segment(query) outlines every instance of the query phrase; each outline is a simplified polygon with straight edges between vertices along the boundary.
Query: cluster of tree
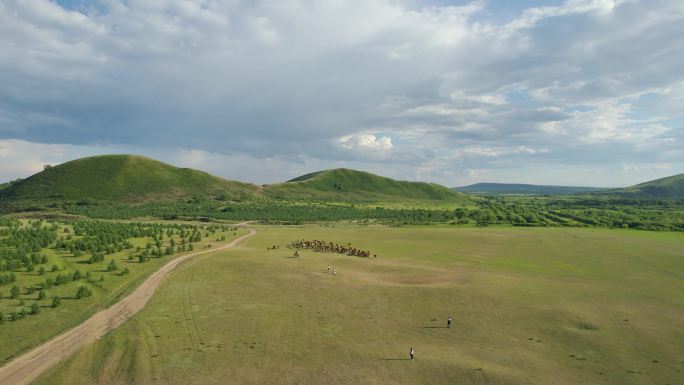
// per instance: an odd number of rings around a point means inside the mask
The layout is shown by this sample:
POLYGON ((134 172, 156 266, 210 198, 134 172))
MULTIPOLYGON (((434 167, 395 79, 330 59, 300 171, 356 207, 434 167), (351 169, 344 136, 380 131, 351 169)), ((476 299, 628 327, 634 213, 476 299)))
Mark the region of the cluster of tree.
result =
POLYGON ((629 228, 651 230, 684 230, 684 201, 630 199, 607 197, 589 199, 582 197, 541 197, 487 196, 478 198, 475 206, 453 210, 412 208, 414 209, 373 207, 366 205, 313 203, 309 204, 279 201, 237 203, 226 206, 214 201, 201 201, 166 203, 149 203, 137 205, 95 205, 66 207, 70 212, 98 218, 121 219, 140 216, 149 216, 173 219, 184 218, 192 219, 211 218, 233 220, 259 220, 266 223, 277 223, 296 224, 304 222, 329 221, 371 221, 394 225, 442 223, 473 225, 505 224, 519 226, 584 226, 629 228))
MULTIPOLYGON (((38 301, 31 303, 28 312, 21 301, 21 308, 19 311, 8 313, 4 313, 0 312, 0 325, 2 325, 9 321, 14 321, 25 318, 28 315, 38 315, 41 311, 41 307, 38 301)), ((75 296, 77 298, 87 297, 92 295, 92 290, 81 285, 77 290, 75 296)), ((50 307, 55 308, 61 305, 61 298, 58 296, 54 296, 51 301, 50 307)), ((16 286, 14 286, 11 291, 11 296, 15 299, 19 297, 20 289, 16 286)), ((46 298, 46 294, 44 290, 39 290, 38 300, 43 300, 46 298)))
POLYGON ((457 223, 474 223, 479 225, 498 224, 509 224, 519 226, 563 226, 586 227, 626 228, 649 230, 684 231, 684 202, 635 199, 620 199, 600 198, 589 199, 570 197, 559 198, 511 197, 482 197, 479 207, 470 210, 464 209, 456 209, 457 223))
POLYGON ((5 285, 11 283, 16 282, 16 276, 13 271, 9 273, 5 274, 0 274, 0 285, 5 285))
MULTIPOLYGON (((139 263, 143 263, 154 257, 158 258, 171 255, 178 252, 193 251, 194 249, 193 243, 199 242, 202 238, 200 229, 196 229, 191 232, 181 231, 177 234, 181 237, 178 243, 174 238, 169 238, 167 246, 164 246, 161 238, 154 238, 154 243, 147 243, 145 249, 139 250, 139 255, 129 255, 129 261, 137 258, 139 263)), ((209 226, 204 229, 213 234, 221 227, 225 230, 223 226, 209 226)))
POLYGON ((207 218, 241 221, 246 220, 259 220, 267 223, 274 222, 284 222, 295 223, 319 221, 369 220, 400 224, 448 222, 453 219, 453 210, 409 209, 399 209, 350 205, 308 204, 292 204, 276 201, 260 203, 241 203, 228 206, 221 206, 214 202, 208 201, 203 203, 169 202, 150 203, 135 205, 105 205, 71 206, 65 207, 68 212, 95 218, 110 219, 126 219, 143 216, 148 216, 169 219, 188 219, 201 220, 207 218))
POLYGON ((71 274, 66 272, 64 274, 58 273, 54 278, 50 277, 46 279, 44 284, 42 287, 50 288, 54 286, 62 285, 73 281, 77 281, 83 279, 88 279, 91 275, 90 270, 84 274, 79 270, 77 270, 71 274))
MULTIPOLYGON (((0 227, 4 227, 8 228, 17 227, 20 225, 20 221, 16 219, 9 217, 0 217, 0 227)), ((3 236, 7 234, 2 233, 8 229, 0 229, 0 236, 3 236)))
MULTIPOLYGON (((132 238, 152 238, 152 242, 148 242, 145 250, 135 249, 141 253, 137 256, 142 263, 152 256, 159 257, 193 249, 191 243, 201 242, 202 232, 213 233, 220 230, 225 231, 229 230, 226 226, 213 224, 203 226, 173 223, 139 223, 133 222, 127 223, 96 221, 80 221, 70 223, 73 228, 73 235, 65 226, 64 233, 55 243, 55 247, 79 257, 86 253, 92 254, 88 260, 90 264, 102 262, 105 256, 124 250, 133 250, 132 238), (180 238, 177 245, 174 237, 180 238), (165 237, 167 241, 164 246, 165 237)), ((135 255, 130 257, 135 260, 135 255)))
POLYGON ((25 269, 25 271, 30 272, 34 271, 36 265, 42 265, 48 262, 47 256, 36 253, 28 254, 22 250, 18 249, 0 248, 0 271, 14 271, 20 269, 25 269))
POLYGON ((4 219, 1 223, 7 227, 0 227, 0 271, 12 271, 23 269, 28 272, 34 271, 35 265, 39 265, 47 263, 48 257, 39 253, 42 249, 48 247, 56 238, 55 224, 44 225, 43 221, 33 221, 26 226, 22 225, 20 221, 4 219))
MULTIPOLYGON (((116 260, 107 256, 119 251, 128 251, 129 261, 138 258, 141 263, 152 257, 160 257, 194 249, 193 243, 220 231, 219 239, 225 239, 223 233, 237 230, 224 225, 214 224, 197 225, 180 223, 110 222, 93 220, 81 221, 48 221, 40 220, 22 221, 6 218, 0 218, 0 272, 0 285, 12 285, 6 298, 18 300, 23 312, 10 313, 2 320, 14 320, 23 318, 27 314, 36 314, 41 310, 34 311, 32 307, 24 310, 24 301, 43 301, 48 295, 47 291, 56 286, 71 285, 85 281, 91 284, 91 269, 84 273, 80 270, 70 271, 63 271, 54 263, 50 269, 47 265, 51 258, 41 252, 48 248, 71 254, 75 257, 85 257, 75 262, 102 265, 102 272, 109 272, 119 276, 127 275, 131 270, 127 267, 119 267, 116 260), (33 273, 34 269, 38 270, 38 275, 45 275, 44 280, 37 284, 22 284, 23 277, 33 273), (147 239, 146 245, 135 247, 134 243, 138 244, 147 239)), ((89 296, 93 293, 86 284, 75 287, 77 299, 89 296)), ((58 307, 61 302, 60 297, 52 297, 52 307, 58 307)), ((100 281, 104 280, 104 275, 100 275, 100 281)))

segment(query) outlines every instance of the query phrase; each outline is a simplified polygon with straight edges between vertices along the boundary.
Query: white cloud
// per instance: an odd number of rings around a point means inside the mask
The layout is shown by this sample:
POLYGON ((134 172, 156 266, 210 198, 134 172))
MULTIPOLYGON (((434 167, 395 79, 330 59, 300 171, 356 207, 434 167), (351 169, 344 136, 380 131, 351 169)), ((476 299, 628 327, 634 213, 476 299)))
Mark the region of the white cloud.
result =
POLYGON ((460 92, 456 93, 452 93, 450 96, 452 100, 464 100, 471 101, 479 103, 495 105, 502 105, 507 103, 505 95, 499 94, 490 94, 470 95, 466 95, 460 92))
POLYGON ((611 141, 630 142, 637 144, 656 138, 670 130, 669 128, 661 124, 630 118, 629 114, 633 111, 633 105, 628 103, 605 103, 594 106, 592 110, 572 112, 569 119, 562 121, 543 122, 539 124, 539 129, 543 132, 568 136, 590 143, 611 141))
POLYGON ((20 140, 11 140, 0 140, 0 181, 4 182, 20 178, 24 178, 42 170, 45 165, 54 163, 54 159, 61 157, 64 153, 64 146, 60 145, 33 143, 20 140))
POLYGON ((377 137, 371 134, 360 134, 358 135, 350 135, 342 137, 338 140, 339 145, 344 148, 350 150, 371 150, 386 151, 390 150, 394 147, 391 138, 387 136, 377 137))
POLYGON ((537 149, 524 146, 518 146, 514 147, 468 147, 454 151, 454 155, 456 158, 466 156, 493 157, 500 157, 510 155, 531 155, 547 153, 549 150, 545 148, 537 149))
POLYGON ((662 0, 643 1, 569 0, 558 6, 530 8, 501 22, 484 19, 496 3, 476 1, 459 6, 439 6, 423 1, 374 0, 361 2, 283 0, 275 2, 229 1, 134 1, 112 0, 89 3, 82 12, 69 11, 48 0, 0 0, 0 139, 70 145, 71 154, 90 153, 118 146, 209 167, 224 176, 240 170, 201 159, 264 159, 264 168, 274 159, 297 171, 300 165, 358 164, 414 179, 415 173, 444 182, 464 176, 460 169, 486 170, 507 169, 515 161, 533 171, 537 162, 599 168, 608 175, 631 157, 647 163, 670 163, 676 173, 684 144, 681 104, 684 99, 684 39, 684 3, 662 0), (389 164, 401 164, 403 168, 392 169, 389 164))
POLYGON ((631 164, 624 164, 620 167, 622 171, 631 172, 654 171, 665 170, 672 170, 672 164, 668 163, 657 163, 649 164, 633 163, 631 164))

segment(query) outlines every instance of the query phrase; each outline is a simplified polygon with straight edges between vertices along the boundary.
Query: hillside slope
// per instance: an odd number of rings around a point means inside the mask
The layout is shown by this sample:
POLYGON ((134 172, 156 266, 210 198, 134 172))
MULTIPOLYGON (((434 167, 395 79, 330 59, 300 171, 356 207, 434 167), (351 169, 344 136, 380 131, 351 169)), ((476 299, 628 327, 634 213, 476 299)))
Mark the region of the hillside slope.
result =
POLYGON ((307 174, 283 183, 268 185, 264 187, 264 194, 272 198, 280 199, 301 200, 362 201, 385 201, 389 202, 402 201, 461 202, 469 201, 464 195, 437 184, 418 182, 399 181, 365 172, 347 169, 334 169, 307 174))
POLYGON ((93 200, 115 202, 140 202, 153 199, 158 200, 172 200, 188 196, 219 195, 229 199, 252 193, 257 186, 222 179, 200 171, 184 168, 178 168, 146 157, 127 155, 106 155, 79 159, 52 167, 0 190, 0 202, 5 203, 32 201, 42 202, 47 201, 68 201, 93 200))
POLYGON ((594 187, 566 186, 541 185, 525 184, 493 183, 478 183, 471 185, 453 188, 452 190, 472 194, 488 194, 511 195, 560 195, 581 193, 601 191, 607 189, 594 187))
POLYGON ((318 201, 358 203, 364 202, 449 203, 467 203, 471 200, 464 195, 437 184, 399 181, 365 172, 346 169, 327 170, 305 175, 290 181, 259 187, 255 185, 227 180, 197 170, 175 167, 146 157, 127 155, 105 155, 79 159, 49 168, 25 179, 10 183, 0 190, 0 206, 11 211, 49 207, 54 203, 69 202, 77 203, 86 201, 116 203, 138 203, 154 201, 175 201, 179 199, 195 198, 224 201, 239 200, 257 200, 318 201))
POLYGON ((659 198, 665 198, 670 199, 674 198, 679 199, 684 199, 684 173, 672 176, 663 178, 643 183, 633 186, 625 188, 608 190, 606 193, 611 194, 615 194, 628 197, 659 198))

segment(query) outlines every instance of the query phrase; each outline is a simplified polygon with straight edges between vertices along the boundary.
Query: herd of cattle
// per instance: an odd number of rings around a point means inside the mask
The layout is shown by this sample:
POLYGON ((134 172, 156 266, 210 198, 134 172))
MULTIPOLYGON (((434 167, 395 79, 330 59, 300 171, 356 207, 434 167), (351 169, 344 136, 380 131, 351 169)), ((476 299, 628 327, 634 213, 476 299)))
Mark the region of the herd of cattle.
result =
POLYGON ((345 254, 345 255, 369 258, 371 257, 377 258, 377 254, 371 254, 371 251, 362 250, 352 247, 351 244, 347 244, 346 246, 331 242, 327 242, 318 240, 313 240, 309 241, 305 240, 298 240, 288 245, 289 248, 300 249, 310 249, 314 251, 321 252, 345 254))

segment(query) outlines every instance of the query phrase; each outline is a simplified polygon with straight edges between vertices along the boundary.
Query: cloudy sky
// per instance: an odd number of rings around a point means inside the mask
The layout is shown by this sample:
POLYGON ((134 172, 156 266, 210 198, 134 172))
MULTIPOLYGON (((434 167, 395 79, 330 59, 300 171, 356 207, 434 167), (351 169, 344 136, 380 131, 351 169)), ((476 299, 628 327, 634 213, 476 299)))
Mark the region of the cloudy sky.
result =
POLYGON ((202 169, 227 178, 262 183, 285 180, 310 171, 336 167, 361 169, 400 179, 431 181, 454 187, 480 181, 607 186, 622 186, 684 172, 684 1, 664 0, 471 1, 463 0, 203 0, 199 1, 125 0, 0 0, 0 181, 27 176, 48 165, 99 153, 132 153, 146 155, 177 165, 202 169))

